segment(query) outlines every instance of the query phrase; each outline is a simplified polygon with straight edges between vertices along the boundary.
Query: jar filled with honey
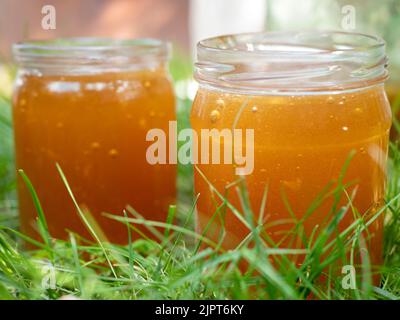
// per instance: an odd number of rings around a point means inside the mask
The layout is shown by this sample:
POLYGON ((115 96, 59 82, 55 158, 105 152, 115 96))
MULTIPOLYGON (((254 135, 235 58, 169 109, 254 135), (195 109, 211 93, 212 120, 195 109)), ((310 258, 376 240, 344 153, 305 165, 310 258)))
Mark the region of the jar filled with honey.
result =
MULTIPOLYGON (((13 115, 17 169, 23 169, 33 185, 43 208, 50 234, 56 238, 64 239, 70 231, 89 238, 89 233, 77 213, 76 208, 56 167, 59 164, 80 207, 85 209, 97 222, 109 241, 125 244, 128 240, 127 224, 110 219, 102 213, 107 213, 124 217, 123 211, 128 205, 147 219, 165 221, 169 205, 175 203, 176 191, 176 168, 175 164, 161 165, 150 165, 146 159, 146 133, 153 128, 159 128, 168 133, 168 122, 175 120, 175 98, 168 70, 169 44, 156 40, 119 40, 80 38, 72 39, 28 42, 14 45, 14 57, 19 66, 13 100, 13 115)), ((35 222, 37 215, 31 195, 23 180, 18 177, 18 190, 21 230, 30 236, 37 237, 37 228, 35 222)))
POLYGON ((211 161, 199 161, 195 169, 195 190, 199 195, 197 210, 199 231, 229 249, 235 248, 244 241, 251 231, 250 225, 262 226, 266 244, 270 246, 303 248, 312 246, 312 240, 317 238, 339 213, 343 215, 336 226, 339 233, 348 228, 360 217, 368 223, 367 232, 362 233, 373 265, 382 264, 383 214, 375 217, 384 204, 389 131, 391 124, 391 111, 382 82, 387 78, 385 49, 383 41, 378 38, 362 34, 335 32, 271 32, 222 36, 201 41, 197 47, 196 77, 199 87, 191 112, 191 125, 199 137, 205 128, 217 132, 208 141, 201 140, 199 150, 205 150, 204 142, 217 147, 212 150, 220 152, 219 163, 211 161), (236 170, 247 163, 224 162, 224 144, 235 145, 226 134, 217 134, 227 130, 241 130, 242 143, 239 152, 250 165, 245 173, 236 170), (246 130, 253 130, 252 148, 247 148, 251 140, 244 139, 246 130), (249 222, 248 211, 254 215, 249 222), (211 141, 216 135, 218 140, 211 141))

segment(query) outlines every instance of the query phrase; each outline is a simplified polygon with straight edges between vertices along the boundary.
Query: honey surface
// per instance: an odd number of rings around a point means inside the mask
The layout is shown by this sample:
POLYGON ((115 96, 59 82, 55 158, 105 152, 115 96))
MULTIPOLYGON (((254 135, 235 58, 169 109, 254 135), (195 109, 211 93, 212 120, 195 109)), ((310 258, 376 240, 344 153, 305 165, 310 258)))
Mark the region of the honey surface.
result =
MULTIPOLYGON (((170 82, 163 70, 109 73, 90 75, 49 76, 21 75, 17 83, 13 106, 17 168, 23 169, 32 182, 37 192, 46 216, 51 235, 57 238, 63 238, 67 236, 66 230, 71 230, 88 238, 88 233, 80 219, 56 168, 56 162, 60 165, 80 206, 88 209, 100 225, 110 241, 126 243, 128 232, 125 224, 113 221, 103 216, 102 211, 123 217, 123 210, 128 204, 149 220, 165 220, 169 204, 174 203, 176 193, 175 189, 176 169, 175 165, 149 165, 146 160, 146 134, 149 129, 156 128, 164 129, 168 133, 168 121, 175 120, 175 100, 170 82)), ((18 187, 22 230, 30 235, 37 237, 33 222, 37 215, 30 195, 24 183, 19 178, 18 187)))
MULTIPOLYGON (((325 189, 332 191, 337 185, 347 159, 354 152, 343 179, 349 197, 353 197, 353 207, 366 218, 376 213, 383 203, 386 175, 386 162, 391 115, 390 108, 382 85, 371 88, 350 92, 298 95, 249 95, 218 91, 200 87, 193 106, 191 118, 192 127, 200 134, 200 130, 205 128, 254 129, 254 171, 245 180, 255 223, 259 216, 263 197, 266 193, 266 205, 263 213, 265 231, 274 242, 282 247, 305 247, 296 240, 290 244, 288 232, 294 229, 295 221, 301 220, 325 189)), ((202 231, 217 211, 223 217, 226 233, 223 243, 226 248, 234 248, 248 235, 249 229, 228 209, 221 207, 222 201, 210 188, 210 183, 243 214, 243 209, 235 186, 226 187, 238 179, 234 172, 234 165, 224 164, 198 164, 195 173, 195 192, 200 194, 197 208, 199 227, 202 231)), ((309 238, 313 232, 320 233, 332 218, 331 209, 335 199, 325 193, 325 197, 303 224, 305 234, 309 238)), ((383 214, 369 227, 370 236, 368 242, 372 263, 377 265, 381 262, 383 214)), ((207 235, 216 241, 221 234, 221 217, 216 217, 207 235)), ((348 211, 338 226, 340 231, 349 226, 355 219, 352 209, 348 211)), ((348 204, 348 199, 342 191, 338 207, 348 204)))

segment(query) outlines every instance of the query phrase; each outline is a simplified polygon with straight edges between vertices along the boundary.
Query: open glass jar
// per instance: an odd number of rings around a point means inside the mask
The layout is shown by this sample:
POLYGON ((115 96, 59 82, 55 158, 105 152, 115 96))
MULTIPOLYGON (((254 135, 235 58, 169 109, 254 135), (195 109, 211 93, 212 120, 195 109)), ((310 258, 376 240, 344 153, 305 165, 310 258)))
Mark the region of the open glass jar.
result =
MULTIPOLYGON (((28 42, 14 45, 14 57, 19 66, 13 101, 13 115, 17 169, 23 169, 31 181, 39 197, 48 223, 50 234, 57 238, 66 238, 68 229, 85 237, 89 235, 56 168, 56 162, 60 165, 80 206, 90 212, 110 241, 123 243, 129 241, 126 224, 104 217, 103 212, 123 216, 123 211, 128 204, 147 219, 165 221, 169 204, 174 203, 176 192, 175 186, 176 174, 176 165, 150 165, 146 159, 146 133, 153 128, 161 128, 168 134, 168 123, 175 119, 175 99, 168 71, 169 45, 156 40, 119 40, 78 38, 61 40, 28 42)), ((20 214, 22 231, 37 238, 34 221, 37 215, 30 193, 23 181, 19 177, 18 186, 20 214)))
MULTIPOLYGON (((226 249, 236 248, 249 235, 252 225, 261 227, 261 234, 268 246, 299 248, 308 247, 316 237, 324 231, 333 218, 341 216, 337 225, 338 235, 360 217, 369 223, 368 232, 362 233, 367 244, 372 264, 379 265, 382 259, 383 214, 376 216, 383 204, 385 188, 389 130, 391 125, 391 112, 383 84, 387 76, 384 43, 378 38, 360 34, 333 32, 279 32, 230 35, 207 39, 199 43, 195 76, 200 85, 192 108, 191 125, 199 137, 203 129, 254 130, 254 145, 246 149, 250 140, 243 140, 241 151, 250 150, 246 157, 253 165, 243 178, 239 179, 236 168, 244 163, 224 163, 222 155, 220 164, 199 161, 195 169, 195 191, 200 194, 198 202, 198 228, 212 239, 221 242, 226 249), (249 208, 253 216, 249 220, 249 208)), ((221 155, 225 153, 226 135, 220 134, 217 141, 206 140, 218 149, 221 155)), ((199 150, 205 150, 201 139, 199 150)))

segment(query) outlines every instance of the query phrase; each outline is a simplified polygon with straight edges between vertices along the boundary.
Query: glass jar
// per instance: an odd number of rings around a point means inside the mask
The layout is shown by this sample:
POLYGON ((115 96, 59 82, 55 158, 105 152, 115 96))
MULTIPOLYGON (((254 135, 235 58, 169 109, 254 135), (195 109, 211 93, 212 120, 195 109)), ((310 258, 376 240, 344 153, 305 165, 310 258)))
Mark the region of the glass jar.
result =
MULTIPOLYGON (((176 165, 149 164, 146 159, 146 133, 153 128, 159 128, 168 134, 168 122, 175 120, 175 98, 168 71, 169 45, 156 40, 122 40, 78 38, 73 39, 28 42, 14 45, 14 57, 19 66, 13 101, 13 115, 17 169, 23 169, 31 181, 39 197, 48 223, 50 234, 56 238, 66 239, 68 230, 89 238, 89 234, 80 218, 56 168, 56 162, 60 165, 80 206, 88 210, 110 241, 124 244, 129 240, 126 224, 105 217, 102 212, 123 216, 123 211, 128 204, 147 219, 165 221, 169 205, 175 202, 176 165)), ((37 237, 35 222, 37 216, 30 193, 20 177, 18 183, 20 218, 22 231, 33 237, 37 237)))
MULTIPOLYGON (((244 162, 225 162, 221 156, 220 164, 199 160, 195 168, 195 190, 200 196, 197 204, 198 228, 213 240, 220 241, 227 250, 237 247, 250 233, 247 217, 250 206, 253 225, 259 225, 261 214, 264 236, 272 239, 274 246, 304 248, 302 235, 315 238, 337 214, 337 208, 348 207, 338 226, 339 233, 350 226, 360 214, 366 222, 382 207, 385 191, 386 169, 391 113, 383 83, 387 76, 384 43, 378 38, 360 34, 333 32, 277 32, 230 35, 207 39, 198 44, 195 77, 200 85, 192 108, 191 125, 199 138, 203 129, 238 130, 253 130, 254 142, 246 161, 253 161, 253 169, 243 173, 235 169, 243 166, 244 162), (249 198, 249 206, 244 206, 247 194, 249 198), (242 219, 234 212, 233 207, 241 213, 242 219), (348 205, 351 198, 353 212, 348 205), (294 229, 300 221, 301 229, 294 229)), ((381 264, 382 258, 383 214, 369 225, 367 241, 372 264, 381 264)), ((233 144, 219 134, 220 142, 199 139, 199 150, 205 150, 204 144, 219 145, 220 155, 225 151, 224 144, 233 144)), ((244 140, 240 150, 243 156, 250 140, 244 140)))

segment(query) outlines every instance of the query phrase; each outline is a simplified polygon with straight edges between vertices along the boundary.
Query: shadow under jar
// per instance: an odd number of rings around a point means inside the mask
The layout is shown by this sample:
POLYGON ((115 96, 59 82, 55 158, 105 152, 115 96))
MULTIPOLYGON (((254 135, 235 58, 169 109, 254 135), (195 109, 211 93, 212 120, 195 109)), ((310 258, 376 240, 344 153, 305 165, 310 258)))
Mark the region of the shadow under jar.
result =
MULTIPOLYGON (((331 241, 360 217, 369 224, 367 231, 361 233, 369 252, 371 264, 379 266, 382 262, 383 228, 383 213, 376 217, 384 203, 389 130, 391 125, 391 110, 382 84, 387 77, 384 43, 378 38, 360 34, 329 32, 282 33, 278 32, 231 35, 207 39, 198 44, 195 77, 200 85, 192 108, 191 125, 200 138, 202 129, 243 129, 242 138, 246 129, 254 129, 254 152, 245 156, 253 156, 254 170, 240 180, 236 169, 245 165, 237 163, 228 164, 223 161, 225 137, 211 137, 205 142, 199 138, 199 150, 207 148, 200 144, 208 143, 221 153, 221 164, 198 162, 195 169, 195 189, 200 195, 197 205, 198 230, 216 242, 222 239, 222 246, 227 249, 236 248, 249 234, 251 224, 261 226, 261 238, 269 247, 307 249, 335 218, 344 213, 330 239, 331 241), (253 217, 249 219, 244 212, 246 192, 253 217), (228 202, 242 214, 242 219, 222 200, 224 195, 228 202)), ((248 141, 243 137, 240 154, 245 155, 248 141)), ((292 258, 301 263, 301 254, 292 258)), ((345 243, 354 230, 342 239, 345 243)), ((237 147, 234 140, 232 153, 237 147)), ((357 246, 355 256, 361 251, 357 246)))
MULTIPOLYGON (((147 219, 165 221, 169 205, 175 203, 176 191, 176 165, 150 165, 146 160, 146 133, 153 128, 161 128, 168 134, 168 122, 175 119, 175 99, 168 69, 169 45, 155 40, 120 40, 78 38, 38 42, 30 42, 13 45, 14 55, 19 67, 13 100, 13 115, 15 138, 16 164, 18 169, 23 169, 31 181, 41 202, 47 221, 50 233, 54 238, 67 238, 68 230, 89 238, 89 234, 79 216, 56 167, 57 162, 63 171, 80 206, 88 210, 111 242, 128 243, 128 233, 126 224, 104 217, 103 212, 123 216, 123 211, 128 204, 147 219)), ((22 231, 37 239, 38 235, 35 222, 37 215, 30 193, 20 176, 18 186, 20 217, 22 231)))

